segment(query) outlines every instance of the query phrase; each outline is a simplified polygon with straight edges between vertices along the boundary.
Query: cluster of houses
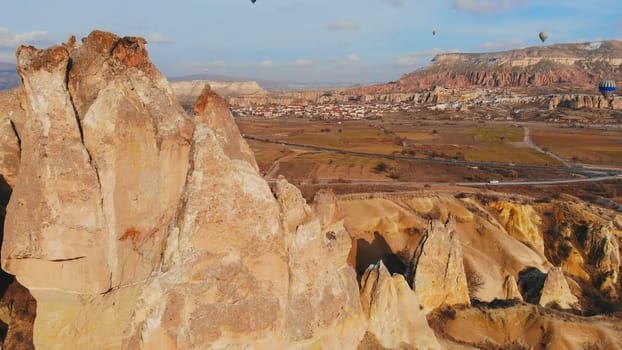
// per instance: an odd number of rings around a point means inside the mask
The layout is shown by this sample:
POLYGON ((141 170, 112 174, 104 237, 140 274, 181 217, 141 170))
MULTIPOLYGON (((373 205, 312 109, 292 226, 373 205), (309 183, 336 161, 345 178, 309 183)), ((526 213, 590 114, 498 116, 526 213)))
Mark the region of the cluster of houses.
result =
POLYGON ((299 105, 270 105, 248 106, 238 106, 232 105, 230 108, 235 117, 261 117, 268 118, 295 117, 324 120, 339 119, 372 119, 382 117, 385 113, 406 112, 410 112, 415 110, 415 105, 411 103, 385 104, 376 103, 374 104, 321 104, 299 105))

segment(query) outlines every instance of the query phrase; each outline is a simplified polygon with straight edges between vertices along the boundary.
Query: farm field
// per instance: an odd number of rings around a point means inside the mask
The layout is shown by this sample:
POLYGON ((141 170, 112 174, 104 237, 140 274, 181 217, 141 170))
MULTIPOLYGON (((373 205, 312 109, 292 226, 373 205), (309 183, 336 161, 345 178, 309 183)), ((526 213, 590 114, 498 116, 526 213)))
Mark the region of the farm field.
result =
POLYGON ((387 122, 376 120, 331 122, 300 119, 263 119, 239 118, 236 121, 242 133, 267 142, 249 140, 249 144, 254 151, 262 173, 268 178, 274 178, 280 174, 293 181, 349 181, 347 180, 429 182, 489 181, 493 179, 510 180, 524 178, 541 179, 570 177, 568 173, 519 168, 515 165, 561 166, 562 162, 524 143, 524 130, 522 126, 508 123, 466 123, 404 120, 387 122), (460 164, 446 164, 450 161, 491 162, 499 165, 485 168, 460 164), (321 147, 339 151, 319 151, 284 145, 283 142, 321 147), (382 155, 377 157, 354 155, 346 152, 361 152, 382 155), (417 159, 402 159, 398 157, 408 157, 417 159))
POLYGON ((531 137, 540 147, 545 148, 574 163, 580 164, 595 165, 622 166, 622 130, 582 129, 584 128, 558 128, 543 126, 531 126, 531 137))

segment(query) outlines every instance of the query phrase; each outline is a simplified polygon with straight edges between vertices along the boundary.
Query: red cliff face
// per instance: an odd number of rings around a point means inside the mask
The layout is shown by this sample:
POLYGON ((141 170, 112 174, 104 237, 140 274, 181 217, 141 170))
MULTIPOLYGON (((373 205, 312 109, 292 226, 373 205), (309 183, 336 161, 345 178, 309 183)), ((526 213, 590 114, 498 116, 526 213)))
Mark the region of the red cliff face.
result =
POLYGON ((602 42, 575 44, 563 44, 514 50, 504 52, 471 54, 455 53, 437 55, 430 66, 405 75, 396 82, 375 85, 349 90, 352 94, 364 94, 398 92, 414 92, 440 86, 451 88, 485 87, 490 88, 514 88, 547 87, 551 92, 568 91, 593 91, 600 80, 606 77, 622 80, 622 41, 606 41, 602 42))

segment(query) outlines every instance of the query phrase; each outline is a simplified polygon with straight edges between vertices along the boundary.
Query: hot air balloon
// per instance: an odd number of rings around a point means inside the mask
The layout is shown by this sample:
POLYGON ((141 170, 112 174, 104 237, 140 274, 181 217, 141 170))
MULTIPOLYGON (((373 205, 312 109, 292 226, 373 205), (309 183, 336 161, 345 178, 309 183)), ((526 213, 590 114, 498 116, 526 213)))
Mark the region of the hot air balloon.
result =
POLYGON ((432 33, 434 35, 436 35, 436 30, 433 30, 432 33))
POLYGON ((544 32, 540 32, 539 35, 539 39, 540 37, 541 42, 545 42, 548 38, 549 37, 548 33, 544 32))
POLYGON ((605 98, 609 98, 616 90, 616 82, 610 79, 606 79, 602 81, 601 81, 598 86, 599 91, 605 98))
POLYGON ((250 1, 254 4, 256 1, 257 0, 252 0, 250 1))

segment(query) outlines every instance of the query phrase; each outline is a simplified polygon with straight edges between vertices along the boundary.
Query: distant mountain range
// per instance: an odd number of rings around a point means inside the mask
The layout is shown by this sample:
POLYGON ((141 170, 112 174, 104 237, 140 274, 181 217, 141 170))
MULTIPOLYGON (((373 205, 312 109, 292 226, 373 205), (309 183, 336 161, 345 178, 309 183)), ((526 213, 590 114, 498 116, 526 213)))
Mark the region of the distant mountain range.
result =
POLYGON ((437 55, 432 61, 432 65, 404 75, 399 80, 389 83, 372 85, 352 90, 348 93, 363 94, 402 92, 414 92, 431 89, 437 86, 448 88, 479 87, 490 88, 529 88, 529 91, 548 92, 594 92, 599 81, 605 78, 622 81, 622 41, 616 40, 606 41, 539 46, 499 52, 485 53, 449 53, 437 55))
POLYGON ((283 81, 255 79, 251 77, 234 77, 215 74, 206 73, 202 74, 197 74, 178 77, 169 77, 169 80, 173 82, 178 81, 189 81, 200 80, 211 81, 234 82, 254 81, 266 90, 275 91, 310 90, 309 89, 317 90, 322 89, 340 89, 361 86, 361 84, 348 82, 339 83, 329 82, 311 82, 291 81, 287 80, 283 81))
POLYGON ((10 89, 16 87, 20 84, 20 79, 15 69, 15 64, 10 63, 0 62, 0 90, 10 89))

